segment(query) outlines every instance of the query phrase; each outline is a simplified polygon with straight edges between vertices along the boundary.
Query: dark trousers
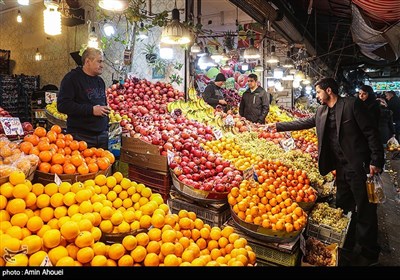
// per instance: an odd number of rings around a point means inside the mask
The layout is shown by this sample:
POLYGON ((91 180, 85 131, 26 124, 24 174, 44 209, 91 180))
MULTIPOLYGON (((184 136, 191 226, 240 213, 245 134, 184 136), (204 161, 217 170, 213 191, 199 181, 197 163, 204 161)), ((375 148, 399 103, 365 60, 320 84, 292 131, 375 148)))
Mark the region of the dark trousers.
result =
POLYGON ((344 246, 347 249, 353 249, 357 242, 361 249, 361 255, 370 259, 378 259, 380 250, 378 243, 378 229, 377 204, 369 203, 366 188, 366 174, 358 174, 352 170, 348 164, 342 164, 338 162, 336 180, 337 187, 336 200, 336 207, 340 207, 346 213, 350 210, 352 213, 351 222, 344 246))
POLYGON ((71 134, 73 136, 74 140, 83 141, 87 142, 88 146, 88 148, 94 147, 98 148, 102 148, 106 150, 108 150, 108 131, 103 131, 101 134, 97 135, 90 135, 78 132, 68 132, 68 129, 67 132, 71 134))

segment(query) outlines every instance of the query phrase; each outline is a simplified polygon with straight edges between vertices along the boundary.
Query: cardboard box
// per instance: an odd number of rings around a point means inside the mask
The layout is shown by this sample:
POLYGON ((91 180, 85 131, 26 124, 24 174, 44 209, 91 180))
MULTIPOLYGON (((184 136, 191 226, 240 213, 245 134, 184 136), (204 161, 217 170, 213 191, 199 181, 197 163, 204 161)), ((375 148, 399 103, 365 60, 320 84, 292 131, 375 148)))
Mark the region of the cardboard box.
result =
POLYGON ((142 154, 159 155, 160 155, 159 147, 158 146, 147 143, 137 138, 122 136, 122 148, 128 151, 129 151, 142 154))
POLYGON ((166 156, 157 155, 148 153, 142 153, 124 148, 124 145, 123 145, 120 152, 120 161, 144 168, 151 169, 157 171, 168 172, 168 165, 166 156))

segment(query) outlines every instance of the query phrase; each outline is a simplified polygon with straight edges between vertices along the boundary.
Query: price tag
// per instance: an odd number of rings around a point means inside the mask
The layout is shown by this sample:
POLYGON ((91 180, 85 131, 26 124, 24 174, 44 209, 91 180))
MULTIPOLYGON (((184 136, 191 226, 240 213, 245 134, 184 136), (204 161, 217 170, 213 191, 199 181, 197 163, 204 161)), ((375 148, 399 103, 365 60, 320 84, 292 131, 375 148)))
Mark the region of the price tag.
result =
POLYGON ((243 179, 248 180, 252 178, 253 178, 254 172, 254 170, 252 166, 251 168, 249 168, 243 171, 243 179))
POLYGON ((225 119, 225 125, 229 126, 233 126, 235 124, 234 119, 232 115, 228 115, 225 119))
POLYGON ((57 100, 57 93, 55 92, 45 92, 45 103, 48 104, 52 103, 52 102, 57 100))
POLYGON ((167 158, 168 166, 173 160, 175 155, 174 152, 170 151, 172 150, 167 150, 167 158))
POLYGON ((283 140, 280 141, 280 144, 282 148, 286 151, 289 151, 294 149, 295 147, 295 143, 293 138, 291 136, 290 138, 283 140))
POLYGON ((53 266, 47 254, 41 263, 40 266, 49 267, 53 266))
POLYGON ((217 140, 221 139, 223 136, 222 131, 218 129, 214 129, 216 130, 213 130, 214 135, 217 140))
POLYGON ((303 235, 304 234, 300 234, 300 248, 304 256, 305 254, 306 256, 307 251, 306 250, 306 241, 303 235))
POLYGON ((0 120, 1 124, 2 124, 5 135, 24 135, 24 132, 21 124, 19 118, 15 117, 1 117, 0 120))
POLYGON ((54 177, 54 181, 59 187, 60 185, 62 182, 62 181, 58 175, 57 174, 53 174, 55 175, 54 177))

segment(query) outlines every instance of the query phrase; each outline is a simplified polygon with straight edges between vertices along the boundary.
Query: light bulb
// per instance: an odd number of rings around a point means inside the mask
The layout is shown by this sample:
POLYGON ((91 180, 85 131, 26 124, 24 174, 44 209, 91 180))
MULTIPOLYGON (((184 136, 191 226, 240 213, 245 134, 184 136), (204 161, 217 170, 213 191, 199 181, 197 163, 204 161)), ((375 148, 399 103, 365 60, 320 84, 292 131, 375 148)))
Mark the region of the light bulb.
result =
POLYGON ((27 5, 29 5, 29 0, 18 0, 18 2, 17 0, 18 4, 26 6, 27 5))
POLYGON ((18 23, 22 23, 22 18, 20 10, 18 10, 17 21, 18 23))
POLYGON ((115 28, 112 24, 108 23, 105 23, 103 27, 103 30, 106 36, 109 37, 115 34, 115 28))

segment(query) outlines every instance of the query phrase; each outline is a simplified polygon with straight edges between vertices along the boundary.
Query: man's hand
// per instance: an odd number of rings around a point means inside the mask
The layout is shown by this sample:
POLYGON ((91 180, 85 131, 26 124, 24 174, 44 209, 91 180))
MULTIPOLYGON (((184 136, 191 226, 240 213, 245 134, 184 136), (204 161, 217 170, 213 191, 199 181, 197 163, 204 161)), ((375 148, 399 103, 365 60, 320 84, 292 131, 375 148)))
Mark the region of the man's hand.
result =
POLYGON ((381 168, 371 165, 370 166, 370 175, 373 176, 375 174, 379 174, 382 170, 381 168))
POLYGON ((110 112, 110 108, 107 106, 105 106, 97 105, 93 107, 93 115, 98 116, 107 116, 110 112))
POLYGON ((219 104, 226 105, 227 103, 224 99, 220 99, 219 102, 219 104))
POLYGON ((269 131, 276 130, 276 123, 269 123, 264 126, 266 126, 266 130, 269 131))

